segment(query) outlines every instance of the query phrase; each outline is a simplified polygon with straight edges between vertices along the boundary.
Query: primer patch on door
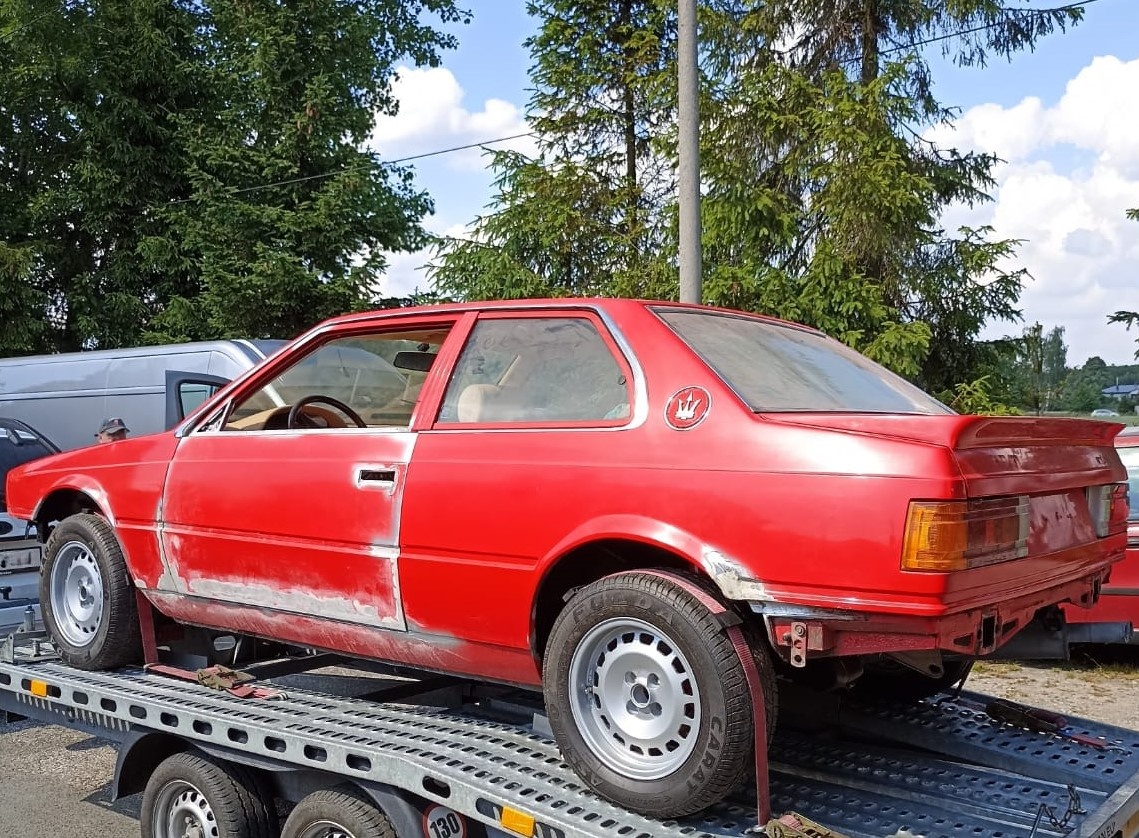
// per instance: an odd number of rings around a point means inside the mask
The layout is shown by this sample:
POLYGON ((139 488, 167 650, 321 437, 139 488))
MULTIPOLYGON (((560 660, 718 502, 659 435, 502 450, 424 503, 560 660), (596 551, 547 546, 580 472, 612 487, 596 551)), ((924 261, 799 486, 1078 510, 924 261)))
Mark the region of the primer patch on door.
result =
POLYGON ((705 388, 698 386, 690 386, 676 392, 668 401, 665 408, 665 419, 667 424, 675 430, 688 430, 701 423, 707 415, 711 406, 711 396, 705 388))

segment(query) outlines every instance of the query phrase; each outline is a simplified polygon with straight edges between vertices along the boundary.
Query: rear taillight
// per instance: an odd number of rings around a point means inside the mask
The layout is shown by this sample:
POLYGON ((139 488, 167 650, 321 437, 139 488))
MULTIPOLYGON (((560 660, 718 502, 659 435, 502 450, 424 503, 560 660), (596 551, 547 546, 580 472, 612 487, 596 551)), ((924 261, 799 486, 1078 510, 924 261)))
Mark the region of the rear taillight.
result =
POLYGON ((1029 505, 1027 496, 964 501, 914 501, 910 503, 906 523, 901 566, 902 570, 936 572, 964 570, 1026 556, 1029 527, 1029 505))
POLYGON ((1129 511, 1128 483, 1118 483, 1091 487, 1086 490, 1089 508, 1095 527, 1097 536, 1102 537, 1126 531, 1129 511))

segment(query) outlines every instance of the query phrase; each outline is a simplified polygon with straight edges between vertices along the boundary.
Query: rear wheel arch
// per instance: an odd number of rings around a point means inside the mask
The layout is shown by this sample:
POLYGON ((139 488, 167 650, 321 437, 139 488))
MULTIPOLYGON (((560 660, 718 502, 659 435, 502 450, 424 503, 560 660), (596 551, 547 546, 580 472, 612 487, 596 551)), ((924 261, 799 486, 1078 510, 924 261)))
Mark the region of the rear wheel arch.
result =
POLYGON ((632 538, 609 537, 596 539, 575 546, 548 563, 536 590, 531 613, 531 647, 538 661, 542 660, 547 642, 558 615, 565 606, 572 591, 619 572, 633 570, 666 569, 685 571, 707 578, 697 561, 674 549, 655 543, 632 538))

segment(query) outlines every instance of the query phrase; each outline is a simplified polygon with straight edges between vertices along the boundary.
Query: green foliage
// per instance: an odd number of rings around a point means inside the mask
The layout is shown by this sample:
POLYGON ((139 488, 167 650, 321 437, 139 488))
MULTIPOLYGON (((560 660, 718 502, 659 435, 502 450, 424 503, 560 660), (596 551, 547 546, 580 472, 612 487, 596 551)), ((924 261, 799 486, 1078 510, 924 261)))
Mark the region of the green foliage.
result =
MULTIPOLYGON (((993 239, 991 228, 945 231, 939 221, 947 205, 988 201, 994 156, 934 148, 921 137, 925 126, 953 115, 933 97, 929 66, 913 42, 936 36, 959 65, 982 64, 992 55, 1007 57, 1080 19, 1080 9, 1044 12, 1003 7, 992 0, 712 0, 701 4, 704 301, 812 324, 938 393, 985 378, 996 393, 1005 391, 1004 359, 995 345, 977 339, 987 322, 1019 319, 1016 305, 1026 273, 1009 265, 1018 242, 993 239)), ((499 195, 466 241, 439 241, 432 276, 439 290, 459 297, 480 298, 597 294, 676 298, 676 220, 675 3, 667 0, 534 0, 527 8, 539 18, 539 33, 530 43, 534 64, 530 117, 540 136, 540 154, 532 160, 512 152, 493 155, 499 195)))
POLYGON ((973 381, 959 384, 954 388, 949 398, 943 400, 958 413, 984 415, 1020 415, 1021 411, 1004 403, 994 395, 994 383, 991 376, 985 375, 973 381))
POLYGON ((667 258, 673 184, 672 161, 658 154, 656 139, 662 127, 671 123, 674 107, 675 2, 664 0, 532 0, 526 8, 542 22, 537 34, 526 42, 535 58, 531 76, 536 88, 529 105, 529 119, 539 137, 539 156, 533 160, 514 152, 493 152, 490 161, 497 173, 494 212, 478 219, 469 240, 437 240, 437 260, 431 267, 433 283, 443 292, 471 299, 607 294, 653 297, 675 295, 675 268, 667 258))
POLYGON ((1017 346, 1016 385, 1019 404, 1037 415, 1060 408, 1068 380, 1067 348, 1063 341, 1064 327, 1055 327, 1045 333, 1043 326, 1038 322, 1025 328, 1017 346))
POLYGON ((19 33, 0 42, 0 151, 17 164, 1 169, 0 282, 25 290, 0 342, 3 353, 68 349, 225 336, 290 337, 325 316, 370 305, 384 262, 380 252, 416 249, 426 241, 419 222, 432 203, 413 186, 410 171, 384 166, 363 148, 376 112, 394 112, 389 86, 397 61, 436 64, 438 52, 455 41, 429 24, 431 16, 446 25, 462 18, 451 0, 362 0, 353 4, 315 0, 275 3, 258 0, 83 0, 52 9, 38 0, 13 0, 0 7, 0 32, 19 33))

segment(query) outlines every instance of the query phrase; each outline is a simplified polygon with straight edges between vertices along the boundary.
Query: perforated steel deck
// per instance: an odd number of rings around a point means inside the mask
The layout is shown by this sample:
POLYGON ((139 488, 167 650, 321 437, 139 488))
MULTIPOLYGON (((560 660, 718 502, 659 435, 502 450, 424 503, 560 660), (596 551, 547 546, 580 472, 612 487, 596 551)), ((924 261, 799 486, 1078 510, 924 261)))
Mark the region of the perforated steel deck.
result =
MULTIPOLYGON (((616 836, 623 838, 741 836, 754 822, 753 802, 745 797, 681 822, 656 822, 608 804, 587 791, 560 758, 553 742, 524 728, 446 711, 372 702, 292 689, 282 699, 243 699, 138 670, 88 674, 52 661, 32 664, 0 664, 0 707, 34 717, 102 730, 117 738, 130 729, 155 729, 303 767, 386 783, 409 790, 492 825, 504 804, 534 815, 542 838, 616 836), (47 698, 31 694, 32 677, 50 685, 47 698)), ((1079 722, 1079 732, 1122 741, 1131 753, 1102 752, 999 725, 968 705, 857 708, 845 714, 838 729, 817 735, 781 731, 772 752, 772 795, 776 812, 795 810, 851 838, 922 837, 1020 838, 1069 835, 1091 838, 1132 838, 1139 830, 1139 733, 1079 722), (1075 786, 1086 813, 1070 815, 1066 830, 1054 827, 1041 806, 1062 818, 1069 808, 1068 782, 1075 786)))

